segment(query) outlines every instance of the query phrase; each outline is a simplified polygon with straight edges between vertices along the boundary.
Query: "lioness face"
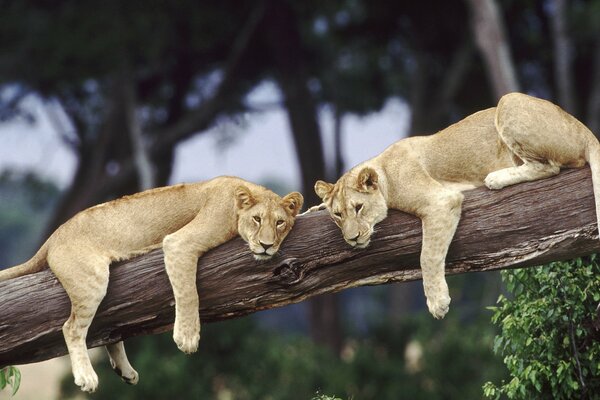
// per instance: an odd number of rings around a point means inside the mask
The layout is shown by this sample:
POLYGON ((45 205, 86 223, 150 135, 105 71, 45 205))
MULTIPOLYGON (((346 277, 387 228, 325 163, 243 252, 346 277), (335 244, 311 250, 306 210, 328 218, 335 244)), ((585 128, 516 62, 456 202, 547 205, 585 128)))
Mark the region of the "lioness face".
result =
POLYGON ((347 243, 356 248, 364 248, 368 246, 376 224, 384 219, 387 215, 387 204, 378 186, 378 174, 372 169, 367 167, 359 172, 358 176, 344 175, 335 185, 321 181, 316 182, 315 191, 325 204, 333 220, 340 228, 347 243))
POLYGON ((236 203, 238 210, 238 233, 248 244, 256 260, 265 260, 270 258, 278 251, 281 244, 294 225, 295 219, 303 204, 303 196, 297 192, 291 193, 282 198, 274 194, 268 198, 255 196, 246 186, 239 186, 236 191, 236 203))

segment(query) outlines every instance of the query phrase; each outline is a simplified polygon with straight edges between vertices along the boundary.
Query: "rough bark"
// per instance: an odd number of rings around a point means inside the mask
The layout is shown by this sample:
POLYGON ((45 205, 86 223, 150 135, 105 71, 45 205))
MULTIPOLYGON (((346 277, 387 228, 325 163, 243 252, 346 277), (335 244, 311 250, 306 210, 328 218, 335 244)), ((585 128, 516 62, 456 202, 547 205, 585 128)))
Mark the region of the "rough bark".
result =
MULTIPOLYGON (((270 261, 261 263, 254 260, 241 239, 235 239, 209 252, 200 259, 197 280, 201 303, 200 312, 202 321, 207 322, 237 317, 258 311, 302 301, 312 296, 364 285, 373 285, 420 279, 421 275, 418 264, 421 240, 420 222, 416 217, 399 212, 393 212, 380 224, 371 245, 365 250, 356 250, 345 244, 336 226, 323 211, 299 217, 296 226, 287 239, 279 255, 270 261)), ((447 273, 452 274, 536 265, 587 254, 600 250, 597 232, 591 178, 588 168, 564 171, 556 177, 494 191, 481 188, 466 192, 462 218, 447 258, 447 273)), ((61 334, 61 326, 69 314, 69 301, 64 291, 51 272, 45 271, 0 283, 0 366, 26 363, 55 357, 67 353, 61 334)), ((111 279, 107 294, 89 331, 88 344, 92 347, 118 341, 132 336, 162 332, 171 329, 174 317, 174 301, 162 260, 162 252, 158 250, 141 257, 111 267, 111 279)))

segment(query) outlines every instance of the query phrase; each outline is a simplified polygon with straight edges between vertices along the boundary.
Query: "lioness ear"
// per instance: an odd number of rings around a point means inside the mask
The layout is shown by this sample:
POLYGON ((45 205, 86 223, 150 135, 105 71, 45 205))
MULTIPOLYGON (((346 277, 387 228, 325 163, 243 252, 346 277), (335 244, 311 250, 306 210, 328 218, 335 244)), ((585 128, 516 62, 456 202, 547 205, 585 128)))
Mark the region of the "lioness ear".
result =
POLYGON ((247 209, 251 207, 256 204, 256 200, 252 195, 250 191, 246 186, 240 185, 235 190, 236 206, 240 209, 247 209))
POLYGON ((292 192, 284 197, 282 200, 282 204, 290 213, 294 217, 297 215, 302 207, 304 199, 302 195, 298 192, 292 192))
POLYGON ((330 194, 334 186, 333 184, 328 183, 321 180, 318 180, 315 184, 314 189, 317 195, 323 200, 330 194))
POLYGON ((357 186, 360 191, 370 192, 376 190, 378 187, 378 176, 377 172, 373 169, 369 167, 365 167, 359 172, 357 180, 357 186))

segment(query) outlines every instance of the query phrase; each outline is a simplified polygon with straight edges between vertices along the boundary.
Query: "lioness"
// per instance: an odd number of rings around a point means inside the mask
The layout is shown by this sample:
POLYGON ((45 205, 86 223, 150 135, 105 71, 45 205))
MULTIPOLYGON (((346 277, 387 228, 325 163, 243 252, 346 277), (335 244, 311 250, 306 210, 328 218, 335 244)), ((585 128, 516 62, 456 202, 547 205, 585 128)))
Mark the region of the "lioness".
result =
POLYGON ((405 138, 395 143, 379 155, 355 167, 345 174, 334 184, 318 181, 315 185, 315 190, 335 222, 341 229, 344 238, 352 247, 363 248, 369 244, 375 225, 386 217, 388 208, 396 209, 415 215, 421 219, 423 235, 420 260, 425 295, 429 310, 435 318, 443 318, 448 311, 450 300, 444 270, 445 257, 460 218, 463 191, 484 185, 491 189, 498 189, 521 182, 541 179, 558 174, 560 168, 583 167, 587 161, 591 167, 597 214, 600 218, 600 145, 591 131, 575 118, 550 102, 519 93, 512 93, 502 97, 496 107, 478 112, 431 136, 405 138))
MULTIPOLYGON (((176 313, 173 337, 179 349, 187 353, 196 352, 200 336, 199 305, 196 284, 197 260, 207 251, 239 235, 246 241, 255 258, 261 260, 270 258, 277 252, 282 242, 294 225, 295 218, 303 203, 303 196, 295 191, 282 198, 263 187, 234 177, 218 177, 210 181, 157 188, 95 206, 78 213, 54 232, 32 259, 23 264, 0 272, 0 281, 39 271, 47 264, 62 284, 71 301, 72 307, 70 316, 63 326, 63 333, 70 357, 75 382, 82 390, 92 392, 97 388, 98 378, 91 365, 86 346, 86 334, 98 307, 106 293, 109 277, 109 263, 143 254, 162 245, 166 270, 174 292, 176 313)), ((106 346, 112 367, 127 383, 136 384, 139 376, 127 359, 123 342, 106 346)))

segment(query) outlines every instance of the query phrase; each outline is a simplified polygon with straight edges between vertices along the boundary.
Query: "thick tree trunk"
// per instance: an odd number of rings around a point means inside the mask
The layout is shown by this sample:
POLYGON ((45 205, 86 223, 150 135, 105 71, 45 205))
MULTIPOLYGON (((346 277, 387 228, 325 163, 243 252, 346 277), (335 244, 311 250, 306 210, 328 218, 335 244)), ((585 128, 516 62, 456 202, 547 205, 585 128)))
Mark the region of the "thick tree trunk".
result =
MULTIPOLYGON (((302 301, 312 296, 364 285, 373 285, 420 279, 419 256, 421 241, 421 227, 417 217, 394 211, 379 226, 371 245, 365 250, 355 250, 344 242, 337 227, 325 212, 321 211, 299 217, 296 226, 284 243, 281 253, 270 261, 261 263, 254 260, 241 239, 235 239, 209 252, 200 259, 197 280, 201 302, 200 313, 203 322, 226 319, 302 301)), ((462 218, 447 258, 447 273, 452 274, 537 265, 587 254, 600 250, 597 231, 590 171, 585 168, 565 171, 553 178, 513 186, 496 192, 481 188, 466 192, 462 218)), ((0 366, 26 363, 55 357, 67 353, 60 328, 69 314, 70 305, 66 294, 52 273, 45 271, 0 283, 0 366)), ((174 303, 171 289, 164 269, 162 252, 158 250, 146 255, 111 267, 111 278, 107 294, 88 333, 88 346, 98 346, 139 335, 163 332, 171 329, 174 317, 174 303)))

